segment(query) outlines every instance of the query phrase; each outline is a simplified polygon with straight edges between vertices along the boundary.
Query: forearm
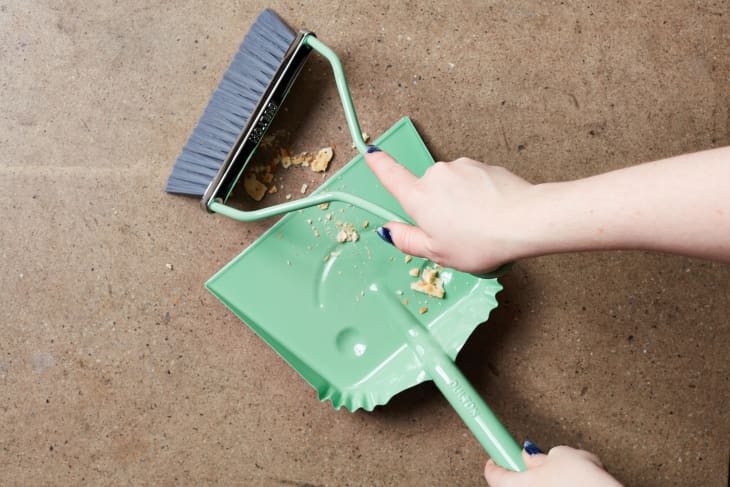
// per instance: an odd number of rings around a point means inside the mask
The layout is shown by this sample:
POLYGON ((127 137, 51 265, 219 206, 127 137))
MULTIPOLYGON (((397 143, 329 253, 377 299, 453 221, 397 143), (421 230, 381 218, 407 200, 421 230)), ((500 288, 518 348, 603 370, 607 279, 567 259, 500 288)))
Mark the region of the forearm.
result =
POLYGON ((546 184, 535 186, 530 202, 534 207, 527 217, 527 232, 529 236, 525 246, 525 256, 572 251, 622 249, 649 249, 730 262, 730 147, 684 155, 631 167, 576 181, 546 184))

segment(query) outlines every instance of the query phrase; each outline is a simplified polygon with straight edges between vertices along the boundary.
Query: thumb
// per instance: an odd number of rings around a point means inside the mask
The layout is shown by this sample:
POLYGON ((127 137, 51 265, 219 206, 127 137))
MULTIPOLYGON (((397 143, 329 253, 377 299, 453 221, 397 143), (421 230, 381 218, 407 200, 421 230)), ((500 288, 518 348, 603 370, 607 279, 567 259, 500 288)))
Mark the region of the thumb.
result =
POLYGON ((423 257, 431 259, 428 243, 429 237, 421 228, 407 224, 398 222, 390 222, 376 230, 377 234, 386 242, 392 244, 404 253, 418 257, 423 257))
POLYGON ((525 464, 528 469, 532 469, 541 465, 548 459, 547 455, 543 453, 541 449, 535 444, 528 440, 525 440, 523 447, 522 454, 523 459, 525 464))
POLYGON ((499 466, 491 459, 487 461, 484 471, 484 476, 487 482, 490 487, 518 487, 522 485, 525 485, 523 481, 520 473, 511 471, 499 466))

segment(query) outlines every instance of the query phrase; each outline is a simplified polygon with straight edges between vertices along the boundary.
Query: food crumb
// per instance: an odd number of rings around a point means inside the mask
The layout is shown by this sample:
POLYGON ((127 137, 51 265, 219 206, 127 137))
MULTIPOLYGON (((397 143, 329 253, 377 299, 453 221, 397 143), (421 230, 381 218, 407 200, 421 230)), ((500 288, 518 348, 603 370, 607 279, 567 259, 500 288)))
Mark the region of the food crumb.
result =
POLYGON ((314 236, 318 238, 319 236, 320 238, 320 232, 316 230, 314 232, 314 236))
POLYGON ((309 218, 305 221, 307 221, 307 223, 311 225, 313 222, 314 221, 310 218, 309 218))
POLYGON ((273 194, 277 192, 278 190, 275 184, 268 189, 268 193, 271 194, 273 194))
POLYGON ((402 303, 405 305, 408 305, 409 304, 409 300, 408 299, 404 299, 402 303))
POLYGON ((409 270, 409 275, 412 277, 418 277, 420 272, 420 269, 418 268, 413 268, 409 270))
POLYGON ((326 262, 330 259, 330 255, 329 254, 325 256, 323 260, 325 262, 326 262))
POLYGON ((248 176, 244 178, 244 190, 253 200, 257 201, 261 201, 265 195, 268 189, 267 187, 256 179, 255 176, 248 176))
POLYGON ((405 263, 409 263, 411 262, 413 257, 409 255, 406 255, 404 259, 405 263))
POLYGON ((365 220, 367 221, 364 221, 362 225, 364 229, 368 228, 369 224, 369 221, 365 220))
POLYGON ((308 188, 308 184, 304 183, 305 184, 302 184, 300 191, 301 194, 305 194, 308 188))
POLYGON ((285 197, 285 199, 289 200, 293 197, 292 196, 291 194, 287 194, 285 197))
POLYGON ((410 287, 414 290, 438 298, 443 299, 445 292, 442 280, 436 276, 438 276, 438 271, 427 266, 423 271, 421 279, 415 282, 411 283, 410 287))
POLYGON ((419 313, 421 314, 425 314, 428 310, 428 308, 426 307, 422 307, 419 309, 419 313))
POLYGON ((327 210, 329 207, 329 203, 323 203, 317 206, 322 210, 327 210))
POLYGON ((322 172, 326 171, 334 153, 332 147, 325 147, 320 149, 311 162, 311 170, 314 172, 322 172))
POLYGON ((359 235, 355 229, 354 225, 350 223, 346 223, 344 224, 338 224, 341 228, 336 237, 337 241, 341 243, 350 242, 355 242, 359 240, 359 235))
POLYGON ((398 295, 403 295, 403 291, 401 290, 397 290, 396 293, 398 295))
POLYGON ((169 263, 168 264, 167 262, 166 267, 168 270, 173 270, 173 264, 169 263))

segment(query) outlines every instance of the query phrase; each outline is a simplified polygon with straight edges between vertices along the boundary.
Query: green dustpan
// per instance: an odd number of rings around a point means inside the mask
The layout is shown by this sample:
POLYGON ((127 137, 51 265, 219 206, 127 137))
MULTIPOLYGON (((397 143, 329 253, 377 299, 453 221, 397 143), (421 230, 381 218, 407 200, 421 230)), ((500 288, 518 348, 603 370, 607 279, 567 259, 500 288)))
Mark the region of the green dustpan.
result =
MULTIPOLYGON (((383 223, 361 208, 333 201, 325 211, 315 206, 288 214, 207 282, 206 287, 258 334, 316 389, 320 400, 330 400, 335 408, 371 410, 405 389, 432 379, 496 463, 513 470, 525 470, 520 448, 456 367, 453 360, 476 326, 485 320, 497 303, 495 296, 502 288, 496 279, 484 279, 448 269, 440 271, 447 291, 444 300, 433 298, 410 290, 408 269, 432 264, 419 258, 406 263, 398 250, 383 243, 373 230, 383 223), (336 237, 339 230, 337 222, 354 224, 361 237, 356 242, 338 243, 336 237)), ((402 208, 382 186, 359 155, 319 188, 316 192, 343 191, 373 202, 396 214, 404 214, 402 208)), ((403 117, 377 141, 378 147, 391 154, 419 177, 434 162, 411 121, 403 117)))

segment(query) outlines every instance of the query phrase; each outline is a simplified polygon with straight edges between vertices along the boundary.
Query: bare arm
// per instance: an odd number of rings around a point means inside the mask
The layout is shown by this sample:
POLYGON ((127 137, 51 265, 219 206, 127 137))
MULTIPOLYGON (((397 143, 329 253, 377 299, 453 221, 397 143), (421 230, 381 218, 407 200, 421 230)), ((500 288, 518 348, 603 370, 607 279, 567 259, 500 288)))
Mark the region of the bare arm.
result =
POLYGON ((367 154, 367 162, 389 191, 398 199, 418 226, 390 222, 384 226, 394 245, 409 254, 426 257, 445 265, 471 272, 483 272, 515 259, 561 252, 616 249, 649 249, 730 262, 730 147, 726 147, 652 162, 574 181, 533 185, 504 169, 464 158, 448 163, 438 163, 419 180, 382 151, 367 154))

